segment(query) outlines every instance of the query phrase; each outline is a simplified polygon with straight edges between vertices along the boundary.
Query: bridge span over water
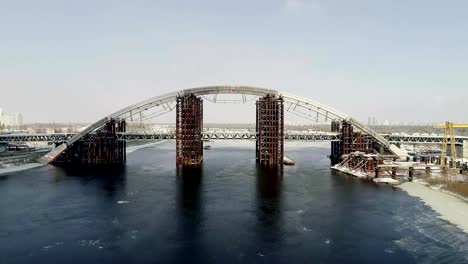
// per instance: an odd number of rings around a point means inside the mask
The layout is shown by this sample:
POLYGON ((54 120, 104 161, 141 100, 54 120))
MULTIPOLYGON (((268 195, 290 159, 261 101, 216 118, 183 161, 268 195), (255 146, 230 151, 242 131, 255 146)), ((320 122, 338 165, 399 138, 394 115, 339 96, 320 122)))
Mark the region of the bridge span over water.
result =
MULTIPOLYGON (((53 134, 10 134, 0 135, 0 143, 13 143, 36 142, 63 143, 73 138, 78 133, 55 133, 53 134)), ((425 144, 442 145, 444 137, 441 135, 418 135, 384 134, 379 134, 391 143, 396 144, 425 144)), ((312 132, 314 133, 291 131, 285 131, 285 140, 308 141, 338 141, 342 138, 339 133, 323 132, 312 132)), ((169 133, 149 132, 127 132, 123 133, 116 133, 118 139, 130 141, 145 140, 175 140, 176 136, 174 132, 169 133)), ((256 132, 236 132, 226 131, 220 132, 203 132, 202 135, 203 140, 254 140, 258 138, 256 132)), ((468 144, 468 137, 462 136, 455 136, 455 144, 460 146, 468 144)))
MULTIPOLYGON (((214 95, 213 102, 217 102, 216 95, 223 94, 238 94, 245 98, 247 94, 261 98, 280 98, 281 104, 281 111, 287 111, 308 119, 317 120, 321 117, 328 121, 335 121, 333 122, 345 121, 354 128, 370 138, 382 148, 389 152, 401 157, 405 157, 406 153, 383 136, 378 134, 370 128, 347 115, 329 106, 323 104, 311 99, 294 95, 281 91, 263 88, 247 86, 224 86, 210 86, 183 90, 154 97, 129 106, 106 116, 91 125, 81 132, 71 137, 64 143, 57 147, 45 156, 42 162, 52 162, 74 144, 88 135, 104 127, 111 120, 132 120, 140 115, 144 112, 150 111, 150 116, 155 117, 174 110, 179 106, 179 98, 186 98, 193 95, 196 98, 207 95, 214 95)), ((261 110, 263 114, 263 118, 268 115, 269 108, 272 104, 271 103, 261 110)), ((284 122, 284 119, 277 122, 284 122)), ((257 112, 257 121, 259 117, 257 112)))

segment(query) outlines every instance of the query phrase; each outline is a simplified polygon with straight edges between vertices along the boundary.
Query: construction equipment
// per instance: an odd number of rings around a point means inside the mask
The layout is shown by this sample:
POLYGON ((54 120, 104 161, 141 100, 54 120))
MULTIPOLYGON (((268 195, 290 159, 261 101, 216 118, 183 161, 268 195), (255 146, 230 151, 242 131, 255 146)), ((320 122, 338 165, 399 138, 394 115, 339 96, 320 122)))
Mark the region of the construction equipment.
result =
POLYGON ((444 136, 443 143, 441 151, 441 157, 440 161, 442 166, 446 166, 447 162, 446 161, 448 142, 449 144, 449 137, 450 139, 451 152, 452 162, 457 156, 457 154, 455 144, 455 140, 454 129, 457 128, 468 128, 468 123, 455 123, 447 122, 444 124, 435 125, 434 128, 439 128, 444 129, 444 136))

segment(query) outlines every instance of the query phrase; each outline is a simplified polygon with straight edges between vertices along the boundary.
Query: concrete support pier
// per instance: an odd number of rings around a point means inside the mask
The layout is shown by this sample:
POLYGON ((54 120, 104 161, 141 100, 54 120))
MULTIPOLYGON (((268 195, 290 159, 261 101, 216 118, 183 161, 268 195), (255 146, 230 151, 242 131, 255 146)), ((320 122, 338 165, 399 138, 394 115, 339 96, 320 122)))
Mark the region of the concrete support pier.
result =
POLYGON ((256 148, 256 161, 261 165, 270 167, 283 166, 284 154, 284 102, 282 96, 278 96, 273 94, 269 94, 259 99, 256 103, 256 131, 257 135, 256 148))
POLYGON ((203 100, 192 94, 188 95, 177 97, 176 114, 176 164, 184 166, 197 166, 201 164, 203 160, 203 144, 202 140, 203 120, 203 100))
POLYGON ((124 165, 126 160, 126 141, 118 138, 117 133, 122 133, 126 131, 126 122, 123 120, 110 119, 103 127, 92 134, 89 134, 73 144, 52 162, 53 165, 60 166, 80 166, 87 167, 124 165))
POLYGON ((368 154, 373 153, 374 151, 371 138, 359 132, 354 131, 352 124, 346 121, 338 122, 340 121, 333 121, 331 125, 331 131, 336 133, 340 133, 340 141, 331 141, 331 152, 330 156, 332 166, 338 164, 343 160, 342 156, 350 154, 356 152, 360 152, 368 154))

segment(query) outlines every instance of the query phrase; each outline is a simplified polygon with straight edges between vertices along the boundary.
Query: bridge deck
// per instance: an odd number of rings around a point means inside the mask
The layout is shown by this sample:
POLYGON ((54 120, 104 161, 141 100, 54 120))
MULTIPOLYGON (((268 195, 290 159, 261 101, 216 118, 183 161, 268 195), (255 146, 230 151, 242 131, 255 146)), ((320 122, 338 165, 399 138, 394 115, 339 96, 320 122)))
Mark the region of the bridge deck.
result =
MULTIPOLYGON (((0 135, 0 142, 12 143, 13 142, 51 142, 55 143, 60 142, 64 142, 72 138, 77 133, 59 133, 55 134, 14 134, 0 135)), ((443 144, 443 136, 434 136, 398 135, 394 135, 382 134, 382 136, 392 143, 423 144, 443 144)), ((301 133, 289 131, 285 131, 285 140, 323 141, 336 141, 341 139, 338 133, 319 132, 315 133, 301 133)), ((132 140, 150 140, 171 139, 175 139, 175 133, 154 133, 150 132, 144 133, 143 132, 137 133, 128 132, 126 133, 117 133, 119 139, 132 140)), ((253 132, 206 132, 202 133, 204 140, 213 139, 228 139, 249 140, 256 139, 256 134, 253 132)), ((464 141, 468 141, 468 137, 458 136, 455 139, 457 145, 463 145, 464 141)))

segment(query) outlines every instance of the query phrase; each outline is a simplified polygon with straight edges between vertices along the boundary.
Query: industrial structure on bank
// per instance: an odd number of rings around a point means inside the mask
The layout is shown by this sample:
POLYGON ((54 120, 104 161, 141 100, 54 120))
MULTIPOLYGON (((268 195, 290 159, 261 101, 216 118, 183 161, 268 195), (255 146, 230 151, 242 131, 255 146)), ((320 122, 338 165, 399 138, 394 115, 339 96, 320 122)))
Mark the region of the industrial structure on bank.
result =
MULTIPOLYGON (((407 155, 406 159, 396 156, 382 148, 371 139, 368 135, 364 135, 360 132, 355 132, 352 126, 346 120, 341 122, 332 122, 332 131, 340 134, 340 140, 332 142, 331 151, 332 169, 350 174, 354 176, 368 178, 375 178, 374 181, 380 182, 378 178, 385 174, 388 178, 390 183, 398 184, 395 178, 399 175, 407 175, 411 181, 416 171, 421 171, 430 177, 434 171, 441 175, 446 175, 450 174, 454 175, 468 172, 468 165, 464 160, 464 149, 468 147, 466 144, 462 145, 462 155, 457 155, 457 142, 454 135, 454 128, 468 128, 468 124, 456 124, 448 122, 444 125, 435 126, 446 130, 442 142, 441 153, 439 156, 430 154, 411 157, 407 155), (446 154, 448 146, 451 154, 449 160, 446 154)), ((468 142, 465 139, 463 143, 468 142)))

